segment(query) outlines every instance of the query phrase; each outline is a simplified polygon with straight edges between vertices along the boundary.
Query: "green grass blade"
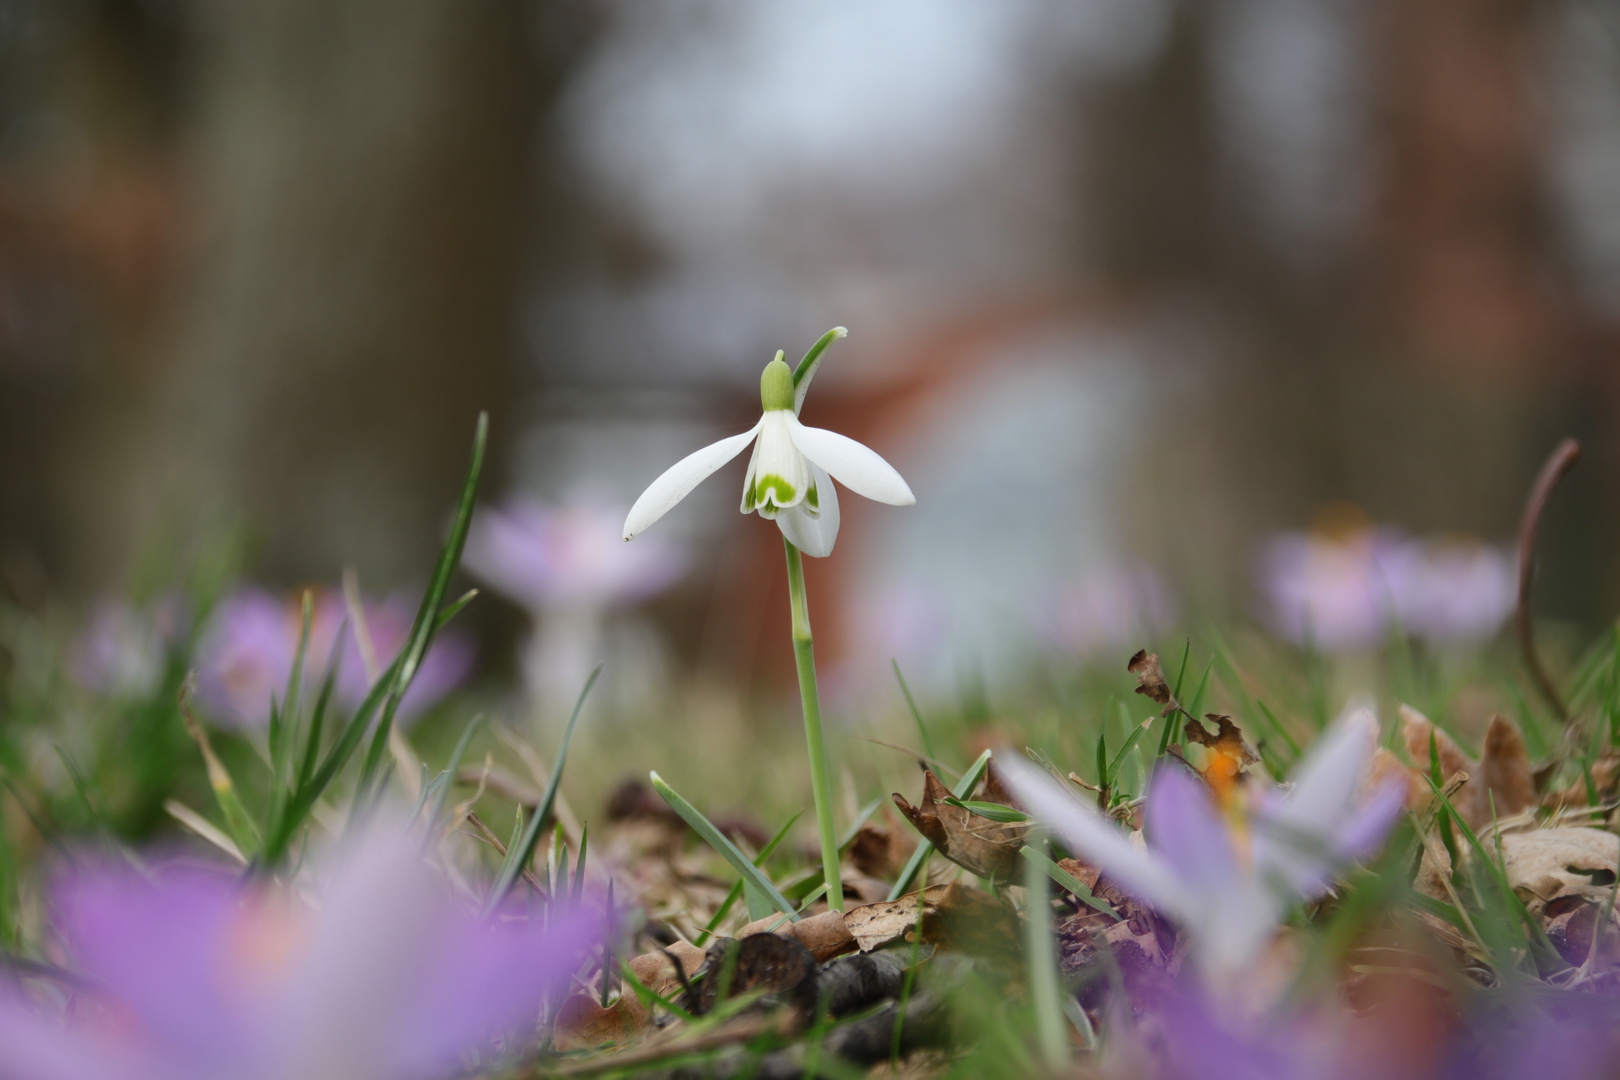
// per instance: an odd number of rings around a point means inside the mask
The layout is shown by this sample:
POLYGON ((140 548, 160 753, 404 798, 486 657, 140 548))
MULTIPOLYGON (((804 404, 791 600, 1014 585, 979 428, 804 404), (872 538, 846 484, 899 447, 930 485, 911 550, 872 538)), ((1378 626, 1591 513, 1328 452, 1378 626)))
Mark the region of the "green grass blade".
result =
POLYGON ((426 819, 430 829, 435 827, 442 813, 457 772, 475 734, 484 722, 484 714, 478 714, 473 717, 465 727, 454 748, 446 768, 435 781, 430 813, 426 819))
POLYGON ((899 686, 920 734, 924 749, 930 760, 935 760, 939 757, 927 726, 896 660, 891 659, 891 664, 899 686))
POLYGON ((360 786, 362 791, 367 790, 381 760, 398 705, 413 681, 438 625, 437 617, 451 578, 459 563, 469 528, 484 460, 488 433, 488 413, 480 413, 475 430, 471 460, 450 534, 443 549, 395 672, 393 683, 384 702, 380 719, 362 768, 360 786))
MULTIPOLYGON (((744 891, 744 883, 740 878, 730 891, 712 919, 693 941, 696 946, 702 947, 707 939, 713 936, 744 891)), ((792 827, 802 815, 802 810, 793 815, 755 857, 753 861, 754 865, 762 869, 767 861, 786 837, 792 827)))
POLYGON ((1083 903, 1117 920, 1121 917, 1112 906, 1098 897, 1081 882, 1042 852, 1026 845, 1019 851, 1023 858, 1038 866, 1058 885, 1075 896, 1083 903))
POLYGON ((538 843, 543 822, 551 813, 560 785, 572 737, 585 703, 604 667, 599 663, 588 678, 577 700, 567 725, 545 790, 526 831, 520 842, 509 849, 507 858, 488 897, 485 907, 486 914, 494 910, 512 889, 523 869, 527 865, 538 843))
POLYGON ((739 849, 700 812, 669 786, 655 771, 648 775, 655 790, 699 835, 725 858, 747 883, 767 897, 775 908, 784 914, 797 919, 795 908, 781 893, 765 874, 742 854, 739 849))

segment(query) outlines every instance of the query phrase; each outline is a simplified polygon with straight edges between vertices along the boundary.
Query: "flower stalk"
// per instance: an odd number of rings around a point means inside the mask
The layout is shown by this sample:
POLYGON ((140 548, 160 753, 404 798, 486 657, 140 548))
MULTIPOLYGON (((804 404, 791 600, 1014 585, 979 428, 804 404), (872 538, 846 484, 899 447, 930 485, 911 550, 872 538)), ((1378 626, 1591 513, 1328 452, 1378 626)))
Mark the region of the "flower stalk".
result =
POLYGON ((829 760, 822 728, 818 686, 815 669, 813 638, 809 617, 801 551, 784 537, 792 618, 792 636, 807 742, 814 802, 822 854, 827 903, 832 910, 842 911, 844 907, 837 836, 833 813, 829 760))

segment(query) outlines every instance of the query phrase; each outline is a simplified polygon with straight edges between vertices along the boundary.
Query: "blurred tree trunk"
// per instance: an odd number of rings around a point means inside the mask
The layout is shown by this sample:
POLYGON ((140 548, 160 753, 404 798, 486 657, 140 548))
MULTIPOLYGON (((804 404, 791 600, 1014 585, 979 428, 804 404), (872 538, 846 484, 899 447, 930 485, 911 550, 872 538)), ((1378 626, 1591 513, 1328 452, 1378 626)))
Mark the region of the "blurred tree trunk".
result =
POLYGON ((112 467, 93 477, 95 512, 116 522, 84 555, 93 563, 123 565, 131 542, 242 520, 271 578, 329 580, 350 561, 373 586, 424 579, 465 465, 476 413, 489 408, 499 434, 511 400, 522 255, 527 243, 536 116, 545 82, 529 7, 504 1, 238 0, 194 5, 198 111, 192 137, 201 220, 191 278, 174 337, 176 343, 149 395, 103 445, 112 467))

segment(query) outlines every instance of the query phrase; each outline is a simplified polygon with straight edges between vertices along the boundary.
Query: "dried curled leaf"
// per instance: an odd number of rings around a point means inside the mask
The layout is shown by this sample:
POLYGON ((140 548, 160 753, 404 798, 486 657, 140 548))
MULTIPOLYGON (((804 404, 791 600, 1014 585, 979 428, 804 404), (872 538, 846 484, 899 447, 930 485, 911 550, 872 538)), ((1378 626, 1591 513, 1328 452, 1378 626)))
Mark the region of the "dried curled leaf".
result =
MULTIPOLYGON (((925 787, 921 803, 914 807, 896 792, 893 796, 896 806, 941 854, 979 876, 1008 880, 1019 868, 1019 853, 1029 829, 1027 824, 1001 824, 980 816, 961 806, 945 802, 952 793, 931 771, 924 769, 925 787)), ((1004 788, 992 766, 981 786, 977 800, 1018 808, 1016 798, 1004 788)))
POLYGON ((1160 658, 1157 654, 1149 653, 1144 649, 1133 655, 1128 663, 1128 671, 1137 676, 1138 684, 1135 693, 1145 695, 1161 705, 1170 705, 1173 700, 1172 692, 1163 674, 1160 658))
POLYGON ((1536 805, 1534 778, 1525 741, 1516 727, 1500 714, 1493 716, 1486 735, 1482 760, 1476 763, 1459 745, 1414 708, 1404 705, 1400 709, 1403 739, 1409 756, 1420 772, 1428 772, 1431 759, 1431 741, 1445 781, 1461 773, 1468 778, 1451 798, 1452 805, 1470 826, 1479 830, 1489 825, 1494 817, 1499 820, 1522 812, 1536 805))
POLYGON ((554 1036, 556 1048, 563 1051, 579 1050, 626 1042, 641 1031, 647 1023, 647 1012, 634 997, 626 995, 604 1009, 593 996, 576 992, 564 1001, 556 1014, 554 1036))
POLYGON ((1206 714, 1206 720, 1217 725, 1217 732, 1212 736, 1199 721, 1189 717, 1184 728, 1186 738, 1191 742, 1203 746, 1209 751, 1207 764, 1199 773, 1217 791, 1224 790, 1248 765, 1258 762, 1259 758, 1243 737, 1241 730, 1227 715, 1206 714))

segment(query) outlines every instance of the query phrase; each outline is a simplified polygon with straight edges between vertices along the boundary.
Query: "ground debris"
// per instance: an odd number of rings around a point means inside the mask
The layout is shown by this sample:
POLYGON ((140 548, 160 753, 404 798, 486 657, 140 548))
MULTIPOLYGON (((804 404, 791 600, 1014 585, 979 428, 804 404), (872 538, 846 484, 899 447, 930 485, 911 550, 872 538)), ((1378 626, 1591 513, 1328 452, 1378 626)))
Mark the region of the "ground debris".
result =
MULTIPOLYGON (((895 805, 917 829, 945 857, 981 877, 1009 880, 1017 873, 1020 863, 1019 854, 1029 829, 1029 825, 998 823, 946 802, 952 793, 931 770, 924 769, 924 792, 920 804, 914 807, 899 793, 892 794, 895 805)), ((976 800, 1019 808, 1015 798, 1002 786, 992 766, 981 786, 976 800)))

